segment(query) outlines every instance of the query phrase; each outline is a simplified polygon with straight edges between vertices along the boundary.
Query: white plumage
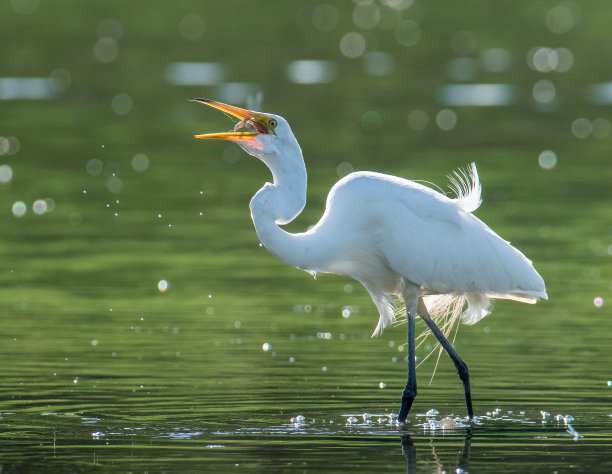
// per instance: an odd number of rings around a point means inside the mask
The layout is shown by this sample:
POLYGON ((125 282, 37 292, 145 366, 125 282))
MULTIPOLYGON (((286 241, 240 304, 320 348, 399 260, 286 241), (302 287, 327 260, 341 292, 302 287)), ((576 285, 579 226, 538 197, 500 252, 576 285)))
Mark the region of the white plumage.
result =
MULTIPOLYGON (((301 150, 287 122, 280 116, 250 111, 203 99, 194 99, 241 119, 234 131, 196 136, 236 141, 247 152, 263 161, 272 173, 274 183, 266 183, 253 197, 250 204, 251 214, 258 236, 265 247, 284 262, 314 274, 320 272, 347 275, 359 281, 369 292, 379 312, 379 321, 373 335, 380 334, 395 318, 396 302, 400 298, 404 299, 409 322, 409 344, 414 354, 414 331, 410 332, 417 310, 454 361, 464 382, 468 412, 472 417, 467 368, 432 321, 429 312, 442 317, 452 308, 467 306, 461 316, 464 323, 473 324, 488 314, 491 298, 502 298, 531 303, 547 296, 543 280, 523 254, 496 234, 472 213, 481 204, 481 187, 474 163, 465 171, 455 172, 450 185, 456 196, 452 198, 419 183, 398 177, 367 171, 351 173, 336 183, 328 195, 325 212, 318 223, 303 233, 291 234, 279 227, 294 219, 305 208, 307 176, 301 150)), ((406 416, 416 392, 413 369, 404 396, 400 420, 406 416)))

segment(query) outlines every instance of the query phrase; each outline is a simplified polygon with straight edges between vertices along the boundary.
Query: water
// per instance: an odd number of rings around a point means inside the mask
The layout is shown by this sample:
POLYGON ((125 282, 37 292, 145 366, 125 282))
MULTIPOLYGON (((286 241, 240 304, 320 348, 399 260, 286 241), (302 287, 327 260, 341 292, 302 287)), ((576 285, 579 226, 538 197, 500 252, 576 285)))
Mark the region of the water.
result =
MULTIPOLYGON (((264 10, 258 2, 185 6, 151 1, 146 9, 114 1, 96 8, 16 0, 0 5, 2 65, 0 87, 0 457, 2 471, 289 471, 526 472, 609 471, 612 430, 610 354, 611 226, 609 70, 598 54, 610 40, 609 28, 601 27, 603 3, 490 3, 473 13, 458 5, 437 4, 394 2, 309 6, 291 0, 264 10), (419 393, 404 430, 394 423, 406 374, 405 326, 390 328, 378 339, 369 339, 378 318, 370 298, 358 284, 341 276, 311 276, 283 265, 260 247, 247 210, 250 197, 269 177, 263 166, 227 144, 196 142, 191 135, 231 129, 233 122, 186 99, 201 96, 242 104, 262 90, 264 109, 287 117, 305 151, 310 181, 307 210, 287 229, 300 232, 320 217, 329 187, 351 169, 370 169, 446 185, 446 174, 475 160, 482 180, 484 203, 476 214, 530 257, 546 281, 550 300, 533 306, 501 301, 480 324, 461 327, 454 345, 470 367, 476 422, 468 426, 461 385, 448 358, 443 355, 431 385, 435 357, 418 367, 419 393)), ((427 342, 416 355, 427 356, 427 342)))

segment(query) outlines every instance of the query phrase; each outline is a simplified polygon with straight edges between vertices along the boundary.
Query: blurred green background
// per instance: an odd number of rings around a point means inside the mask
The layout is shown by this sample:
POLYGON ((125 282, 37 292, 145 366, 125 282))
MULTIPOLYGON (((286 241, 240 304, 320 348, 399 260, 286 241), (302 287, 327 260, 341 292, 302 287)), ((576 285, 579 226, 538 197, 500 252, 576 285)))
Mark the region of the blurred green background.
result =
MULTIPOLYGON (((134 469, 181 467, 152 449, 162 446, 181 459, 206 460, 224 468, 243 457, 256 467, 286 466, 306 444, 318 455, 304 461, 306 468, 343 470, 340 461, 325 449, 327 431, 315 423, 311 436, 294 437, 289 451, 276 458, 269 452, 278 440, 266 427, 281 426, 300 413, 323 424, 349 413, 395 412, 405 380, 404 327, 390 328, 380 339, 370 340, 378 315, 365 290, 348 278, 322 275, 317 279, 283 264, 261 248, 249 217, 248 200, 270 176, 266 168, 231 144, 196 142, 193 134, 229 130, 234 122, 187 99, 205 97, 279 114, 288 119, 303 148, 310 178, 306 211, 286 228, 301 232, 320 218, 329 187, 350 170, 373 170, 435 183, 446 191, 446 174, 475 160, 483 186, 484 203, 475 214, 531 258, 546 282, 550 300, 534 306, 502 301, 481 324, 460 329, 455 345, 470 367, 477 416, 499 407, 538 419, 540 410, 572 414, 598 443, 582 442, 587 455, 564 453, 564 457, 587 468, 610 438, 610 312, 612 236, 610 142, 611 138, 612 68, 608 2, 356 0, 352 2, 253 1, 195 2, 101 2, 5 0, 0 3, 0 352, 0 406, 4 467, 20 470, 47 461, 69 471, 109 463, 134 469), (243 428, 261 427, 250 441, 256 452, 242 452, 243 428), (229 449, 203 452, 181 451, 213 444, 229 449), (129 461, 119 446, 141 446, 129 461)), ((453 365, 443 358, 433 383, 427 386, 434 363, 419 368, 420 393, 414 414, 436 407, 445 415, 465 413, 453 365)), ((375 460, 338 443, 363 471, 372 470, 375 460)), ((487 450, 471 464, 486 469, 495 459, 487 450)), ((405 462, 395 444, 389 466, 394 469, 405 462)), ((542 445, 535 445, 514 463, 529 462, 542 445)), ((505 456, 514 451, 510 443, 500 446, 505 456)), ((545 470, 560 467, 542 459, 545 470)))

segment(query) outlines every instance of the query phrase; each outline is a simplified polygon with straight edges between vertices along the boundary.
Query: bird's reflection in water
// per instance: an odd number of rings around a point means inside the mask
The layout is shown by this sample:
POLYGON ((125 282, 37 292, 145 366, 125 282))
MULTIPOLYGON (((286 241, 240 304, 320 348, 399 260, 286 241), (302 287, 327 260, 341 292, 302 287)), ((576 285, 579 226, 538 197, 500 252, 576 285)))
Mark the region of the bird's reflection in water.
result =
MULTIPOLYGON (((418 463, 417 448, 412 437, 408 434, 404 434, 400 436, 402 448, 402 452, 406 460, 406 472, 409 474, 416 473, 418 463)), ((470 428, 466 434, 463 448, 452 471, 458 473, 469 471, 469 464, 471 448, 471 441, 472 433, 470 428)), ((433 457, 433 461, 436 466, 436 472, 449 472, 449 469, 445 469, 437 455, 435 450, 435 446, 432 439, 429 444, 431 448, 433 457)))

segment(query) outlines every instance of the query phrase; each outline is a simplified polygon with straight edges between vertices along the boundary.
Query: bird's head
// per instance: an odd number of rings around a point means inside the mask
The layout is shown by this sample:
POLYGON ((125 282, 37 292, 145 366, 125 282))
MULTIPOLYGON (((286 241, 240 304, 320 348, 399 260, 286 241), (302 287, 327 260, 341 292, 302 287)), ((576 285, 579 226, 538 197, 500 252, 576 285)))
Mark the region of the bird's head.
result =
POLYGON ((216 139, 229 140, 237 143, 248 153, 265 161, 265 155, 278 155, 281 148, 284 148, 283 142, 290 141, 294 143, 295 139, 287 122, 282 117, 272 114, 258 112, 240 108, 212 100, 199 98, 192 100, 220 110, 240 120, 232 131, 226 132, 195 135, 197 139, 216 139))

